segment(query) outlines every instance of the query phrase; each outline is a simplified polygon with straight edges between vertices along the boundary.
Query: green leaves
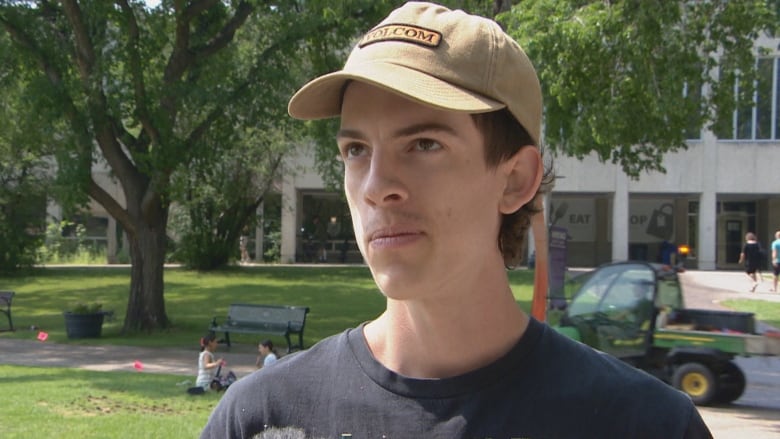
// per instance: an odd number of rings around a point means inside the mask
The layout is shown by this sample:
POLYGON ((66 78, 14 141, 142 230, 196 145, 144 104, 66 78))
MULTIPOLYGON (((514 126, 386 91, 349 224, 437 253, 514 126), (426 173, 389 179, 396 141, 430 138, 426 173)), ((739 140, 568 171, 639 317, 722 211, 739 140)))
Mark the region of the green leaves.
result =
POLYGON ((735 107, 734 97, 728 95, 729 77, 738 71, 749 92, 754 76, 754 40, 760 32, 777 25, 777 18, 763 0, 736 2, 721 0, 703 2, 618 0, 606 2, 599 0, 568 2, 549 0, 524 0, 500 17, 510 33, 526 50, 539 72, 545 100, 545 143, 556 151, 580 158, 594 151, 602 160, 619 163, 628 175, 636 177, 644 170, 662 170, 663 153, 686 147, 687 138, 735 107), (710 74, 717 65, 727 77, 721 83, 710 74), (702 89, 712 90, 712 94, 701 94, 702 89))

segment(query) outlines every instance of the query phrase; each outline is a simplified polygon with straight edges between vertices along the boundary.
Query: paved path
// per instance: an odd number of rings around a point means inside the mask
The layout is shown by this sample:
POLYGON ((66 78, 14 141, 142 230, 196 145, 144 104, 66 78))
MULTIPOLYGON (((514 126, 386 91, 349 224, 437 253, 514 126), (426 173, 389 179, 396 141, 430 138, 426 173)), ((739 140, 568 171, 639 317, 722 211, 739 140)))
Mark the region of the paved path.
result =
MULTIPOLYGON (((742 397, 729 406, 721 407, 698 407, 699 411, 715 438, 733 439, 767 439, 780 437, 780 357, 760 357, 744 358, 740 357, 735 360, 746 373, 748 385, 742 397)), ((754 292, 749 292, 751 282, 744 272, 734 271, 725 272, 715 271, 688 271, 680 275, 685 294, 686 307, 705 309, 728 309, 721 305, 723 301, 731 299, 747 299, 780 302, 780 294, 770 292, 772 286, 771 275, 766 275, 754 292)), ((757 330, 762 331, 771 328, 761 322, 757 322, 757 330)))
MULTIPOLYGON (((37 341, 0 338, 0 364, 29 365, 52 367, 73 367, 99 371, 137 371, 137 364, 142 372, 188 375, 193 381, 197 372, 198 350, 149 348, 122 346, 93 346, 45 343, 37 341)), ((240 377, 251 373, 255 368, 256 355, 245 348, 238 352, 238 348, 228 351, 220 345, 221 350, 214 355, 218 358, 224 358, 227 364, 226 368, 233 371, 240 377)))
POLYGON ((714 271, 692 270, 680 274, 681 281, 685 292, 686 306, 691 308, 724 309, 719 303, 725 300, 738 298, 742 299, 746 298, 776 302, 780 302, 780 293, 771 292, 772 284, 772 278, 771 273, 765 273, 755 292, 750 292, 751 281, 744 272, 736 271, 714 271))

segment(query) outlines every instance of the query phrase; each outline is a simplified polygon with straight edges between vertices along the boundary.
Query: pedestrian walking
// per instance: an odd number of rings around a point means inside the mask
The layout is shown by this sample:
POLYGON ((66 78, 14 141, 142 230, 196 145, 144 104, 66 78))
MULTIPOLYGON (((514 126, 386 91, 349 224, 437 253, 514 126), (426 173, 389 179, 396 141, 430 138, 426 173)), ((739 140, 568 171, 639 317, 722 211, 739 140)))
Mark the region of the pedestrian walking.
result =
POLYGON ((738 264, 744 264, 745 273, 751 281, 750 292, 755 292, 758 283, 757 276, 757 271, 760 275, 760 269, 762 249, 757 240, 756 235, 752 232, 748 232, 745 237, 745 243, 740 254, 738 264))

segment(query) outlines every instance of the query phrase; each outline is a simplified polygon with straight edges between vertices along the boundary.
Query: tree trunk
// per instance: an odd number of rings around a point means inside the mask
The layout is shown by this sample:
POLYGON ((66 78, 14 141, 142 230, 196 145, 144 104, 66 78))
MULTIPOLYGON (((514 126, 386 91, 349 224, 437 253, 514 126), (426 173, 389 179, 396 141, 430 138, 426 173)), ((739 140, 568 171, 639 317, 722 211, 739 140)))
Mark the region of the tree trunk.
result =
POLYGON ((508 11, 512 8, 512 5, 520 2, 520 0, 495 0, 493 10, 493 18, 500 13, 508 11))
POLYGON ((149 331, 166 328, 171 324, 165 311, 164 292, 164 262, 167 245, 166 225, 168 212, 165 208, 158 210, 159 213, 139 222, 136 232, 129 236, 132 265, 131 272, 130 292, 124 326, 123 333, 133 332, 140 330, 149 331))

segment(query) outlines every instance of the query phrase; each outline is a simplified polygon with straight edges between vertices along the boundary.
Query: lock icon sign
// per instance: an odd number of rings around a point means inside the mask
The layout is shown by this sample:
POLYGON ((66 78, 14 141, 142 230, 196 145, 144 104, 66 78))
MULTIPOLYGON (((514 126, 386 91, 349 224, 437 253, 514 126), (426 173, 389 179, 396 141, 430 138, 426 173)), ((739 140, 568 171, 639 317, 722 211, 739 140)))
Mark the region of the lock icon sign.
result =
POLYGON ((646 233, 663 240, 667 240, 671 238, 673 230, 673 207, 671 203, 666 203, 654 210, 648 223, 646 233))

